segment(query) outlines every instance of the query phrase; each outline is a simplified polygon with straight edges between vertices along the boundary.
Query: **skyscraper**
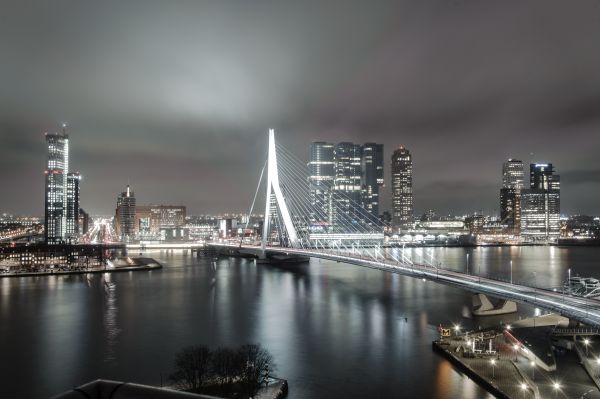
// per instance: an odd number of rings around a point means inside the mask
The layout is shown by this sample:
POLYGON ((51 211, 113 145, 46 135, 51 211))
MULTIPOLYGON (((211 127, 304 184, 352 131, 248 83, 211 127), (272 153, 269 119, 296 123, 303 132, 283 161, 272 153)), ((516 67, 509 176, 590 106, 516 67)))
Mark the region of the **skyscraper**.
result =
POLYGON ((116 231, 122 242, 128 242, 134 239, 135 234, 136 201, 133 190, 132 192, 128 184, 125 192, 122 192, 117 199, 116 219, 115 221, 116 231))
POLYGON ((334 166, 335 170, 334 187, 332 195, 333 209, 333 224, 341 229, 343 223, 358 222, 361 218, 361 213, 359 208, 361 205, 361 185, 362 173, 361 146, 350 142, 341 142, 336 145, 334 149, 334 166), (348 216, 340 215, 343 213, 348 216))
POLYGON ((67 179, 69 164, 69 139, 63 127, 63 133, 45 134, 48 154, 47 165, 45 172, 45 240, 47 244, 57 244, 66 241, 67 237, 67 179))
POLYGON ((379 219, 379 188, 384 185, 383 166, 383 144, 367 143, 362 146, 362 204, 364 208, 374 216, 374 220, 379 219))
POLYGON ((395 231, 409 228, 413 221, 413 204, 412 175, 413 167, 411 154, 404 146, 400 146, 392 155, 392 225, 395 231))
POLYGON ((79 229, 80 193, 80 182, 81 178, 80 173, 76 172, 74 173, 68 173, 67 176, 66 205, 66 235, 67 239, 77 239, 80 231, 79 229))
POLYGON ((310 147, 309 162, 308 161, 309 175, 309 188, 312 214, 311 217, 313 222, 330 222, 332 219, 332 206, 331 202, 335 176, 334 159, 334 146, 332 143, 320 142, 313 142, 310 147))
POLYGON ((560 236, 560 176, 556 175, 552 164, 530 164, 530 188, 522 190, 521 199, 521 235, 528 241, 537 241, 548 242, 555 241, 560 236))
POLYGON ((523 188, 524 180, 524 171, 522 161, 513 159, 509 159, 508 161, 503 163, 503 184, 500 193, 500 216, 502 223, 506 223, 516 234, 520 233, 521 211, 521 192, 523 188))

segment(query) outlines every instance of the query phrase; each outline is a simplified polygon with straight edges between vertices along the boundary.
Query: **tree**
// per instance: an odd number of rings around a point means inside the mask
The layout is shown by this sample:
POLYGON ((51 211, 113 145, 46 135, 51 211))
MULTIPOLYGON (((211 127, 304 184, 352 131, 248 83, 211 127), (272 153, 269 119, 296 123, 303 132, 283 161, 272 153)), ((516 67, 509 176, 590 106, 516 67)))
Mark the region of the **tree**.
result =
POLYGON ((241 362, 239 358, 239 354, 235 351, 228 348, 219 347, 213 354, 211 371, 213 376, 218 383, 222 386, 232 383, 237 378, 238 378, 241 371, 241 362))
POLYGON ((238 355, 243 364, 241 372, 239 375, 242 388, 245 393, 251 396, 255 395, 259 388, 261 382, 266 374, 274 369, 273 356, 259 344, 247 344, 242 346, 238 350, 238 355))
POLYGON ((207 346, 202 345, 200 346, 190 346, 183 349, 175 355, 175 372, 169 377, 175 384, 186 390, 197 391, 202 387, 209 375, 211 358, 211 353, 207 346))

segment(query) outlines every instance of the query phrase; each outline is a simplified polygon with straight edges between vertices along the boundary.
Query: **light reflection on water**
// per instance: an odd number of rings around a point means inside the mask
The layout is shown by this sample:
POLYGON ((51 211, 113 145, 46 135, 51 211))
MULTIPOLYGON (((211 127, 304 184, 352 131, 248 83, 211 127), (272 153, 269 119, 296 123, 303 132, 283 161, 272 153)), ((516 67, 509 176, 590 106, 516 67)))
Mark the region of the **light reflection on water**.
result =
MULTIPOLYGON (((482 398, 488 395, 431 350, 431 341, 436 338, 438 324, 459 323, 465 328, 493 325, 532 314, 533 308, 520 307, 519 315, 475 319, 470 315, 471 295, 453 288, 355 266, 314 259, 309 264, 286 268, 262 266, 241 259, 198 259, 182 252, 153 252, 148 254, 165 264, 165 269, 150 272, 4 279, 0 283, 0 374, 5 392, 13 392, 15 397, 45 397, 96 378, 110 378, 158 385, 171 370, 174 353, 185 345, 203 343, 213 346, 260 342, 272 352, 278 364, 277 374, 290 381, 290 398, 354 398, 395 396, 399 391, 405 397, 450 398, 482 398), (23 375, 32 383, 22 384, 23 375)), ((405 248, 405 255, 431 259, 450 269, 465 271, 468 252, 471 271, 508 278, 511 258, 515 281, 531 279, 535 270, 540 287, 558 285, 570 266, 575 274, 599 277, 598 261, 600 249, 592 248, 505 247, 501 248, 405 248)), ((402 249, 394 249, 396 257, 402 249)))
POLYGON ((104 357, 104 362, 110 362, 116 360, 115 348, 120 331, 121 331, 118 325, 117 312, 118 314, 117 302, 117 283, 113 282, 113 274, 109 273, 102 274, 104 297, 105 302, 104 305, 103 319, 104 335, 104 341, 106 349, 104 357))

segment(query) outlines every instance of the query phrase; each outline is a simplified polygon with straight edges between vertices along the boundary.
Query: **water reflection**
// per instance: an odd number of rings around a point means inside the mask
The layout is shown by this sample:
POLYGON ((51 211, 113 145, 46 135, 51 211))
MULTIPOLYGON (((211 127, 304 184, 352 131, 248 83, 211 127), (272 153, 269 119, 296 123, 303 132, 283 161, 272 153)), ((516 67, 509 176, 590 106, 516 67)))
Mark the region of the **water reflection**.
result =
MULTIPOLYGON (((5 392, 14 392, 13 397, 43 398, 89 380, 100 377, 155 384, 172 370, 173 355, 183 346, 201 343, 213 346, 260 342, 272 352, 278 364, 277 373, 290 381, 290 398, 333 398, 394 397, 400 391, 405 398, 476 398, 489 397, 486 393, 431 350, 431 340, 436 338, 438 324, 460 323, 465 329, 497 324, 533 314, 533 308, 520 307, 519 314, 476 319, 470 316, 471 294, 446 286, 345 264, 314 259, 308 264, 289 267, 275 267, 238 259, 200 259, 175 251, 148 253, 166 266, 163 270, 106 275, 3 279, 0 284, 0 351, 3 355, 0 370, 5 392), (23 374, 36 384, 21 384, 23 374)), ((482 272, 508 277, 512 260, 515 280, 528 280, 535 271, 540 287, 555 284, 564 277, 569 266, 582 275, 599 277, 597 262, 600 249, 531 247, 505 247, 501 248, 404 248, 404 255, 441 262, 444 268, 465 271, 467 252, 473 275, 480 266, 482 272)), ((396 248, 389 251, 401 258, 403 249, 396 248)))
POLYGON ((117 284, 111 280, 113 280, 113 273, 106 273, 102 275, 104 304, 103 313, 103 321, 105 350, 104 361, 109 362, 116 360, 115 351, 118 337, 121 331, 118 324, 117 291, 117 284))

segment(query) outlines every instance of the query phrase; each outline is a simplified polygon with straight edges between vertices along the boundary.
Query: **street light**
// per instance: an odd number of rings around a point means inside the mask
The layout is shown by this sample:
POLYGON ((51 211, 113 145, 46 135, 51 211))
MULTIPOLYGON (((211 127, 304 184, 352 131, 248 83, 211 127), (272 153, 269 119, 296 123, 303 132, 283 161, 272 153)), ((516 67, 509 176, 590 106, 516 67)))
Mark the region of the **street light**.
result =
POLYGON ((552 385, 555 393, 555 398, 557 394, 557 392, 561 389, 561 385, 560 383, 555 381, 552 385))
POLYGON ((514 344, 513 347, 515 354, 515 361, 517 361, 517 355, 519 347, 517 344, 514 344))
POLYGON ((460 328, 461 329, 460 325, 456 324, 454 326, 455 333, 457 336, 460 332, 460 328))
POLYGON ((590 342, 591 341, 587 338, 585 338, 583 342, 585 346, 586 350, 586 356, 588 356, 588 350, 590 342))
POLYGON ((492 370, 492 377, 494 380, 495 376, 494 372, 495 368, 495 359, 491 359, 490 364, 491 362, 492 370))
POLYGON ((523 399, 525 396, 525 392, 526 392, 528 387, 526 383, 521 383, 520 387, 523 394, 523 399))
POLYGON ((510 263, 510 284, 513 284, 513 262, 511 258, 510 263))
POLYGON ((531 361, 530 366, 531 364, 532 370, 532 378, 534 381, 535 377, 535 361, 531 361))

